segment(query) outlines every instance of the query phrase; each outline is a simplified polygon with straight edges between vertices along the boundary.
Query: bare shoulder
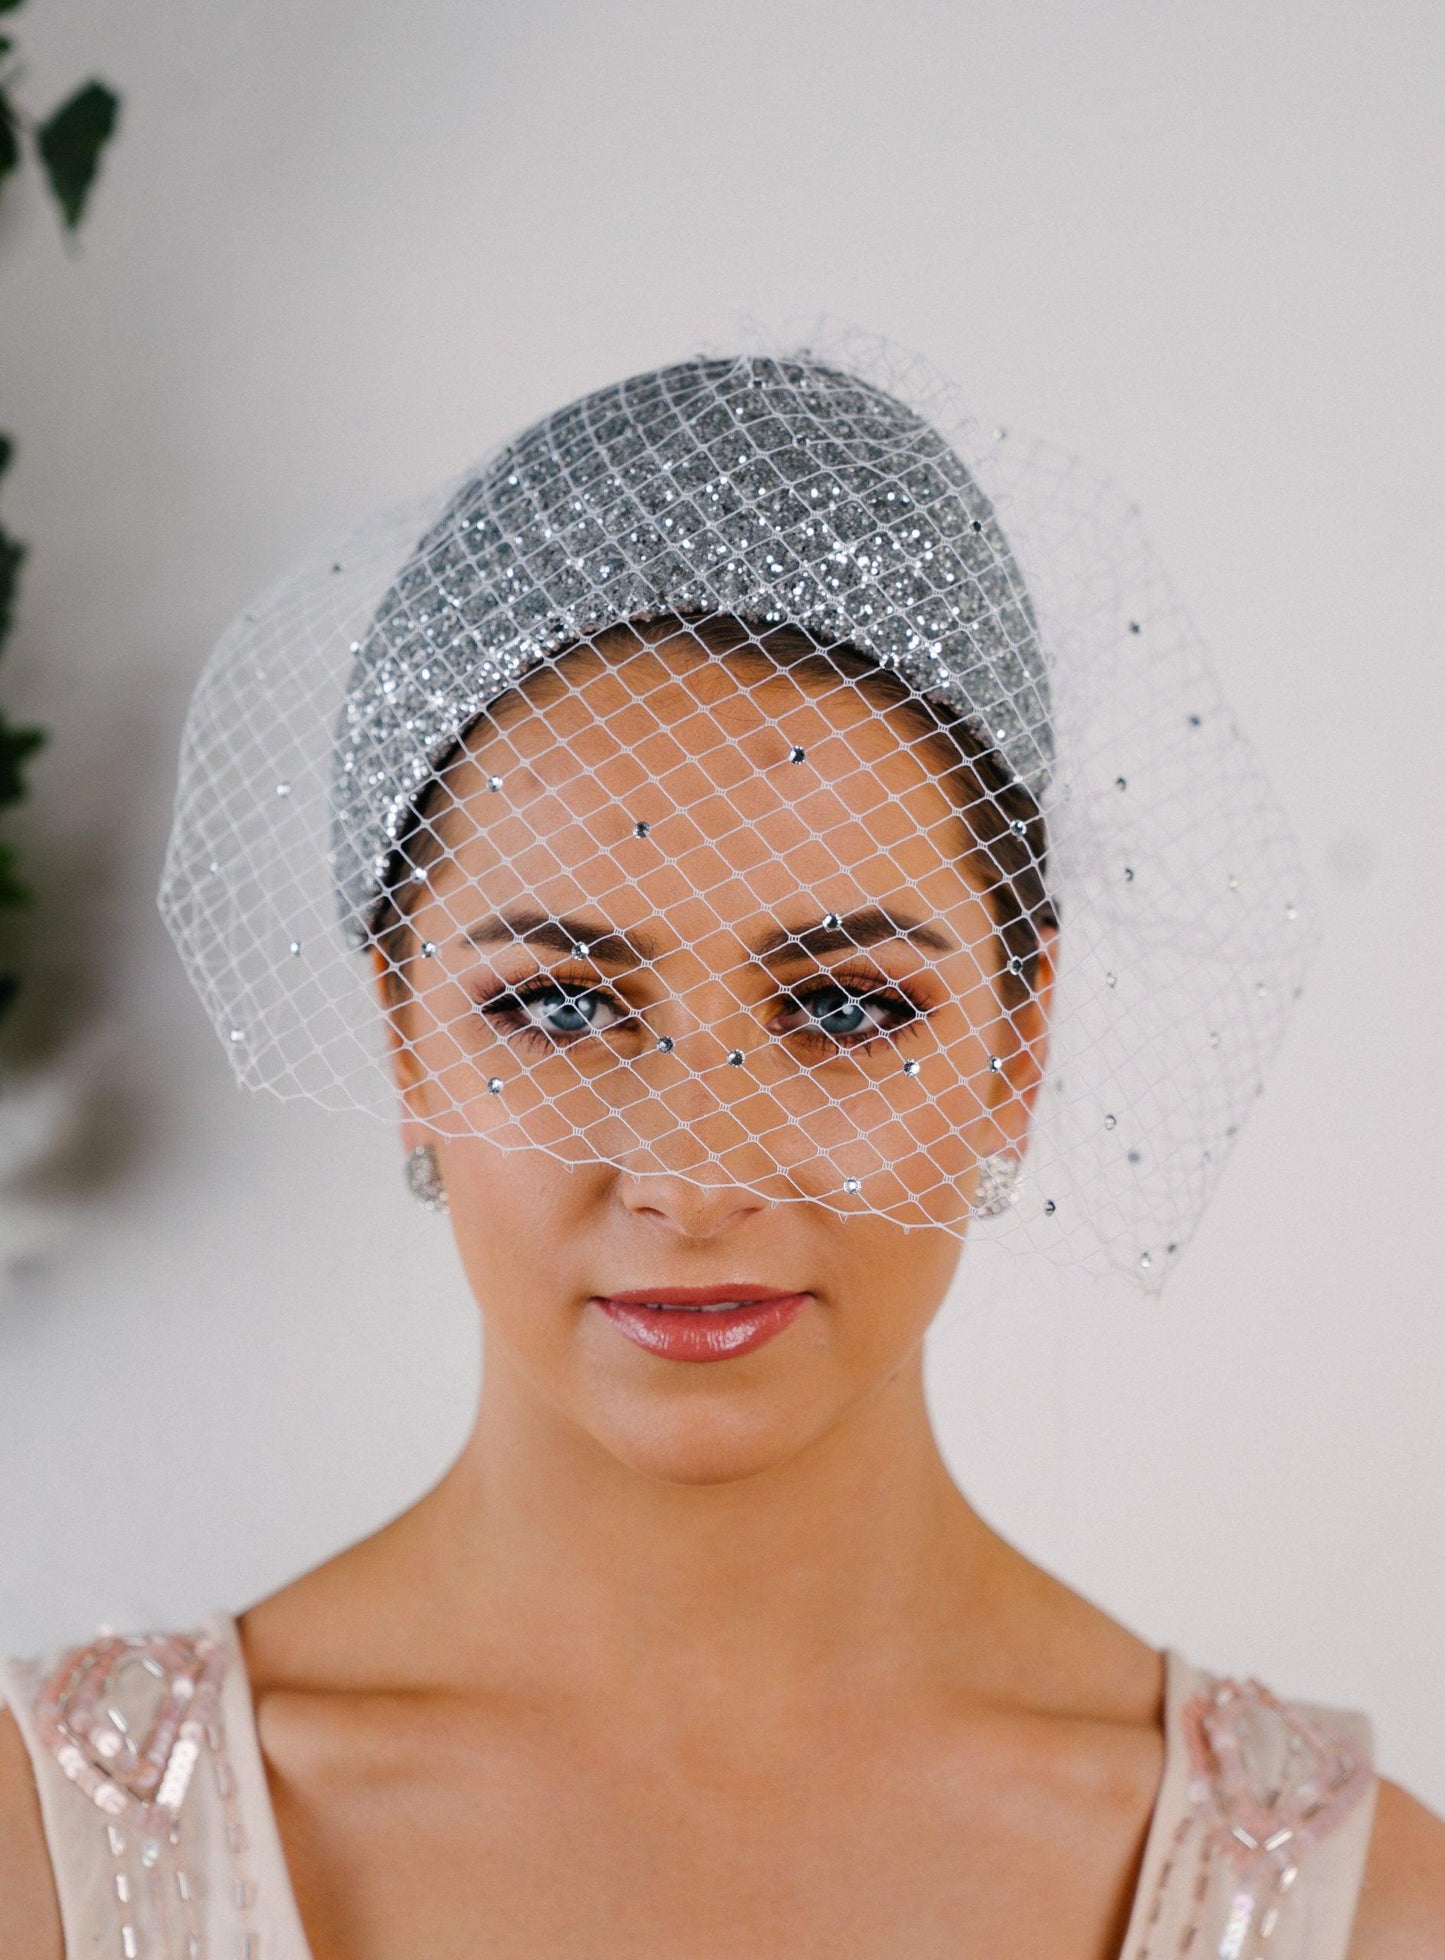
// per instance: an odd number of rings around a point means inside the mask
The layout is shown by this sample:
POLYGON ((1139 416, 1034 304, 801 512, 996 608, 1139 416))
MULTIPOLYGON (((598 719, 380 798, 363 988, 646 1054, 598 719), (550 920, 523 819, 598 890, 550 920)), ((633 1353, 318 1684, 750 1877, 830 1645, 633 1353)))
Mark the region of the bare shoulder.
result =
POLYGON ((1399 1785, 1381 1778, 1374 1823, 1348 1960, 1445 1960, 1445 1823, 1399 1785))
POLYGON ((0 1960, 63 1960, 63 1935, 57 1894, 29 1754, 11 1709, 0 1705, 0 1960))

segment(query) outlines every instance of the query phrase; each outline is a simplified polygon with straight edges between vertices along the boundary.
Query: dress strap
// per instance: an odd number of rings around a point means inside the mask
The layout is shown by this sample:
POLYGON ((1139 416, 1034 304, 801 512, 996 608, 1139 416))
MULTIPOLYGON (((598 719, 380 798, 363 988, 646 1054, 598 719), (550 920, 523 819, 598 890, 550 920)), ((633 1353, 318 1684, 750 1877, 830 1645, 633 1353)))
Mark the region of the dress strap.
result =
POLYGON ((1210 1675, 1167 1649, 1165 1766, 1122 1960, 1179 1960, 1185 1953, 1220 1960, 1345 1960, 1368 1848, 1377 1788, 1370 1722, 1359 1712, 1281 1700, 1260 1682, 1210 1675))
POLYGON ((56 1886, 67 1954, 107 1953, 132 1960, 158 1955, 198 1960, 305 1960, 304 1951, 261 1937, 266 1915, 250 1865, 250 1835, 231 1755, 228 1719, 234 1720, 237 1657, 227 1615, 215 1615, 187 1632, 118 1635, 104 1629, 91 1642, 40 1656, 0 1658, 0 1692, 12 1708, 31 1761, 56 1886))

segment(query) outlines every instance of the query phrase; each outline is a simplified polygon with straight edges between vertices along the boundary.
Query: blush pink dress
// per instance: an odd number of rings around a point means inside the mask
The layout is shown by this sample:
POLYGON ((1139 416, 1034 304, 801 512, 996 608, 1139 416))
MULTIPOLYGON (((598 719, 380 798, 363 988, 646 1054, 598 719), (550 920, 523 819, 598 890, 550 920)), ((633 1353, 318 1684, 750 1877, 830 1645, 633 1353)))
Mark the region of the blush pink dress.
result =
MULTIPOLYGON (((223 1609, 175 1635, 110 1636, 53 1654, 0 1660, 0 1692, 14 1711, 31 1759, 59 1898, 67 1955, 127 1960, 311 1960, 270 1798, 235 1620, 223 1609)), ((1260 1684, 1214 1677, 1168 1648, 1166 1658, 1165 1759, 1122 1960, 1345 1960, 1369 1839, 1376 1794, 1369 1721, 1359 1713, 1279 1700, 1260 1684)))

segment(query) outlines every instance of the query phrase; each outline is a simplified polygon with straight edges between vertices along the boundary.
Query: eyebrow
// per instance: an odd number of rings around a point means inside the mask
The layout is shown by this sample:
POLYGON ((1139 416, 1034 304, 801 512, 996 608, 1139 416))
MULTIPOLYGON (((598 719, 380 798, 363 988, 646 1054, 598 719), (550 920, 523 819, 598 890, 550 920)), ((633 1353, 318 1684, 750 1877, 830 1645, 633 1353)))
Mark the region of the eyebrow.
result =
MULTIPOLYGON (((896 939, 937 952, 957 952, 959 944, 950 935, 920 919, 872 905, 845 915, 828 915, 805 927, 771 926, 749 948, 761 964, 773 970, 839 951, 863 949, 896 939)), ((623 968, 649 964, 659 956, 656 941, 646 932, 627 932, 578 916, 556 916, 526 907, 511 907, 474 923, 461 934, 465 942, 479 949, 520 942, 569 956, 585 945, 587 957, 596 963, 623 968)))
POLYGON ((832 915, 804 928, 773 927, 751 950, 770 969, 839 951, 863 949, 896 939, 939 952, 959 951, 958 942, 937 927, 910 916, 873 905, 845 915, 832 915))
POLYGON ((577 916, 557 916, 525 907, 511 907, 474 923, 461 934, 465 942, 479 949, 520 942, 564 955, 574 955, 585 945, 587 958, 611 966, 634 966, 648 963, 657 957, 656 942, 646 933, 629 933, 577 916))

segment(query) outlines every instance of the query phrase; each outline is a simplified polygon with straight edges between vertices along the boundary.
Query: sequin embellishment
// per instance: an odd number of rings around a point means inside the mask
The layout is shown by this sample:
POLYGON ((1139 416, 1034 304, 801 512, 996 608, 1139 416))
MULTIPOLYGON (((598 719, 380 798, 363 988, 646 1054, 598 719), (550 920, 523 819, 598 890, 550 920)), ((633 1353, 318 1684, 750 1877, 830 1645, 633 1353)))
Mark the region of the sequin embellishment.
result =
POLYGON ((89 1644, 65 1650, 41 1687, 32 1709, 36 1730, 66 1777, 94 1804, 110 1864, 118 1950, 124 1960, 176 1955, 183 1960, 209 1960, 207 1889, 192 1862, 200 1846, 185 1805, 204 1763, 213 1786, 229 1866, 224 1892, 214 1903, 231 1930, 225 1951, 246 1960, 263 1960, 253 1914, 256 1890, 250 1869, 247 1831, 240 1815, 222 1716, 220 1689, 230 1658, 223 1645, 205 1633, 153 1633, 119 1636, 105 1631, 89 1644))
POLYGON ((1185 1954, 1211 1960, 1268 1960, 1281 1949, 1275 1936, 1310 1850, 1335 1829, 1371 1786, 1374 1768, 1323 1713, 1280 1699, 1256 1680, 1205 1676, 1205 1685, 1181 1707, 1180 1722, 1190 1764, 1189 1803, 1164 1864, 1142 1944, 1132 1948, 1126 1960, 1174 1960, 1185 1954), (1168 1945, 1158 1944, 1165 1894, 1189 1898, 1183 1924, 1171 1928, 1168 1945), (1192 1840, 1194 1868, 1191 1880, 1187 1861, 1192 1840))
POLYGON ((227 1656, 208 1635, 107 1636, 69 1652, 44 1687, 35 1709, 36 1725, 63 1771, 108 1817, 127 1820, 142 1828, 162 1829, 181 1808, 209 1723, 215 1712, 227 1656), (124 1676, 139 1672, 162 1684, 152 1718, 145 1731, 136 1731, 118 1703, 124 1676))

